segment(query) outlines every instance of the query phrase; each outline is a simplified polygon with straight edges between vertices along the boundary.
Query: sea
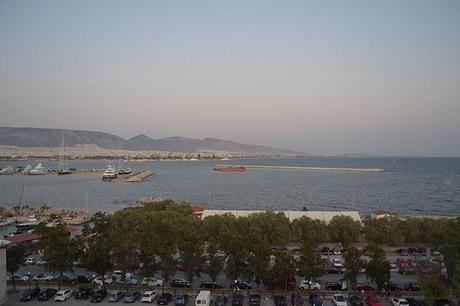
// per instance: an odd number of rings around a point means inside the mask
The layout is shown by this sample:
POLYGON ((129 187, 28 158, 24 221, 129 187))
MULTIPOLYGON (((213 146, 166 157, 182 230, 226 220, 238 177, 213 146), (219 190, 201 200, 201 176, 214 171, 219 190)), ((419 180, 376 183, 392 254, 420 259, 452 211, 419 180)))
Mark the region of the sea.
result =
MULTIPOLYGON (((224 161, 217 160, 189 161, 121 161, 121 167, 136 170, 151 169, 155 174, 140 183, 112 183, 102 181, 101 176, 89 175, 43 176, 9 175, 0 176, 0 206, 10 206, 27 205, 31 207, 39 207, 43 205, 62 207, 88 208, 94 211, 112 212, 133 205, 143 197, 152 197, 179 200, 201 205, 209 209, 270 210, 356 210, 363 214, 368 214, 380 210, 405 215, 460 216, 460 158, 387 158, 369 157, 365 158, 351 157, 294 157, 290 158, 255 158, 224 161), (329 172, 316 171, 251 169, 241 173, 229 173, 212 171, 215 164, 230 164, 294 166, 331 167, 382 168, 385 172, 367 173, 329 172)), ((71 160, 68 167, 81 168, 105 168, 108 160, 71 160)), ((0 167, 36 165, 38 160, 27 161, 0 161, 0 167)), ((43 166, 56 169, 58 161, 42 160, 43 166)))

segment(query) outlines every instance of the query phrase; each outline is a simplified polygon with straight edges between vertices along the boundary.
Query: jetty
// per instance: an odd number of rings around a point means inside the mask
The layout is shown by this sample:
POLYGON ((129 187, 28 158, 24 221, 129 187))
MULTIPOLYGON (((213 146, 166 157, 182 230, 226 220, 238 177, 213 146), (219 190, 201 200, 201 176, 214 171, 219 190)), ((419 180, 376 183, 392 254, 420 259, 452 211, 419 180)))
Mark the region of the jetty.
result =
POLYGON ((116 178, 112 179, 111 182, 141 182, 143 181, 154 174, 154 172, 150 170, 145 170, 141 171, 137 171, 132 173, 128 175, 120 176, 120 175, 116 178))
POLYGON ((384 168, 360 168, 338 167, 320 167, 298 166, 282 166, 260 165, 217 165, 214 167, 244 167, 247 169, 255 169, 278 170, 290 170, 311 171, 334 172, 348 172, 353 173, 384 172, 384 168))

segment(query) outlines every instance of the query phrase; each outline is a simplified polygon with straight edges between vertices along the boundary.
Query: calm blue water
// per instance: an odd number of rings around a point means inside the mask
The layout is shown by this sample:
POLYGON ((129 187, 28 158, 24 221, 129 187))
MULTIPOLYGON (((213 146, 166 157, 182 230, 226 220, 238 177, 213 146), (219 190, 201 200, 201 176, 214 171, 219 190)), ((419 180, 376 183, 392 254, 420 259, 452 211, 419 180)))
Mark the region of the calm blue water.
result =
MULTIPOLYGON (((156 174, 142 183, 128 184, 102 182, 100 176, 82 176, 78 175, 62 176, 51 175, 43 176, 0 176, 0 205, 14 206, 18 205, 23 183, 25 184, 23 203, 33 206, 47 205, 73 207, 86 207, 86 195, 88 191, 88 204, 89 208, 111 212, 134 202, 142 197, 151 196, 176 199, 201 204, 207 208, 222 209, 250 209, 297 210, 305 206, 311 210, 353 210, 353 196, 355 210, 367 213, 380 209, 405 214, 460 215, 460 158, 402 158, 393 163, 393 158, 285 158, 281 159, 257 159, 229 161, 170 161, 124 162, 122 166, 134 169, 152 169, 156 174), (250 169, 244 173, 222 173, 212 171, 212 167, 219 163, 302 166, 347 167, 376 167, 385 169, 384 173, 338 173, 284 170, 256 170, 250 169)), ((104 168, 107 161, 70 161, 70 167, 83 168, 104 168)), ((11 166, 24 166, 29 163, 35 165, 37 161, 23 162, 0 162, 0 167, 11 166)), ((57 167, 57 161, 43 161, 45 167, 57 167)))

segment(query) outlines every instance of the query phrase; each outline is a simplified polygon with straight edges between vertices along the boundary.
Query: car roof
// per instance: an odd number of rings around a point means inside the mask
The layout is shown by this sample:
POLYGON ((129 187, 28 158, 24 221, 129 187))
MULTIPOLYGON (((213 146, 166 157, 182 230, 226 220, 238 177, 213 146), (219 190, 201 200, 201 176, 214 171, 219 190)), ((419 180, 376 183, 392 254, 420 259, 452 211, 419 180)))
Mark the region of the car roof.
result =
POLYGON ((154 293, 154 291, 145 291, 144 294, 150 294, 154 293))

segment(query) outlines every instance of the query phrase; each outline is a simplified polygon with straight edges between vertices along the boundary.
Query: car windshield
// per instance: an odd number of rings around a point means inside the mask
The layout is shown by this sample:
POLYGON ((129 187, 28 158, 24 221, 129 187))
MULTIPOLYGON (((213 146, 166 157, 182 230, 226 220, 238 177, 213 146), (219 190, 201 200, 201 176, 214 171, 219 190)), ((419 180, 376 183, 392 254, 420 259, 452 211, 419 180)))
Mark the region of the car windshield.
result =
POLYGON ((340 302, 346 301, 345 300, 345 298, 343 296, 339 295, 340 296, 336 296, 336 300, 340 302))

